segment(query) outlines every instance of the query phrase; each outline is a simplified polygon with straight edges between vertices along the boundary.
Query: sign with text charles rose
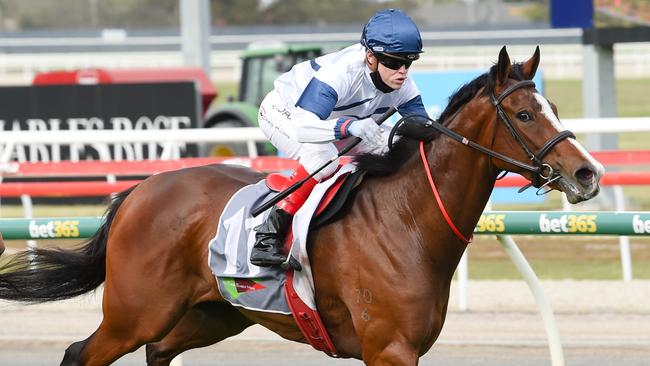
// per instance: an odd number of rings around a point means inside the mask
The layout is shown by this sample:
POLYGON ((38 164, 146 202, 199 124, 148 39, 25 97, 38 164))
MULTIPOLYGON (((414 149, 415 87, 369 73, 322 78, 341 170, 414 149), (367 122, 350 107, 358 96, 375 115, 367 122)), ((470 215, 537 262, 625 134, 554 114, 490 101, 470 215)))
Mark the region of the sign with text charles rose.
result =
MULTIPOLYGON (((22 87, 0 87, 0 131, 21 130, 25 131, 60 130, 92 130, 115 129, 124 131, 150 129, 190 128, 200 127, 200 100, 194 82, 170 82, 165 83, 30 86, 22 87)), ((91 145, 72 146, 52 144, 42 145, 16 146, 12 154, 13 160, 24 161, 52 161, 68 159, 72 156, 79 159, 99 159, 99 147, 91 145)), ((160 152, 162 148, 156 144, 131 144, 117 143, 109 146, 109 150, 112 159, 120 160, 133 159, 145 159, 160 152)), ((193 149, 186 147, 182 155, 189 156, 195 155, 193 149)))

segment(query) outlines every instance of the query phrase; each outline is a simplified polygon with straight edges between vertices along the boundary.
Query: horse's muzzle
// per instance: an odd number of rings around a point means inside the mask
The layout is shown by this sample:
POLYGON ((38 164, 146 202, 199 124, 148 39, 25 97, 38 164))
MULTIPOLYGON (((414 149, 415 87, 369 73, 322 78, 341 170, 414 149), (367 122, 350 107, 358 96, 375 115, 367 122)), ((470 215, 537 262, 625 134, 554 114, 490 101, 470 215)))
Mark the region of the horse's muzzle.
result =
POLYGON ((571 177, 567 177, 563 174, 561 179, 557 183, 559 188, 565 193, 569 202, 573 204, 588 200, 596 196, 599 192, 600 188, 599 183, 600 179, 604 173, 604 167, 599 163, 594 164, 585 164, 574 172, 571 177))

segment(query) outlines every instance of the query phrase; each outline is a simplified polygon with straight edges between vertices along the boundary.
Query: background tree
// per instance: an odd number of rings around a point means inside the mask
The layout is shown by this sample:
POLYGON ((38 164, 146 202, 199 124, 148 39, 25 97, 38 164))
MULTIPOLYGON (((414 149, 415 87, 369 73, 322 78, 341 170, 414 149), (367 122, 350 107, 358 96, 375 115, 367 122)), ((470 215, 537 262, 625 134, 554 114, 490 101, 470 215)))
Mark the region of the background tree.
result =
MULTIPOLYGON (((109 28, 162 28, 179 27, 179 0, 0 0, 0 10, 4 19, 11 19, 15 29, 86 29, 109 28)), ((377 9, 395 7, 409 12, 424 0, 343 0, 333 1, 311 0, 210 0, 212 26, 291 24, 323 25, 328 24, 363 24, 377 9)))
POLYGON ((62 29, 107 28, 121 27, 130 28, 151 28, 179 26, 178 0, 59 0, 55 1, 45 0, 2 0, 2 4, 5 9, 4 19, 13 18, 18 29, 62 29))
POLYGON ((399 8, 408 12, 414 8, 418 3, 414 0, 385 1, 367 0, 348 0, 332 1, 310 0, 278 0, 271 3, 262 13, 262 22, 266 24, 309 24, 313 25, 338 24, 365 23, 377 10, 385 8, 399 8))
POLYGON ((211 10, 212 22, 214 26, 239 25, 253 25, 260 24, 260 9, 261 5, 259 0, 211 0, 211 10))
MULTIPOLYGON (((399 8, 408 12, 421 25, 431 24, 436 26, 443 15, 437 14, 433 8, 437 6, 452 7, 457 14, 464 14, 470 9, 489 4, 494 8, 508 8, 506 13, 535 21, 547 21, 549 0, 366 0, 210 0, 212 25, 216 27, 229 26, 278 25, 292 24, 311 25, 353 24, 362 25, 376 10, 384 8, 399 8), (429 9, 424 14, 418 9, 429 9)), ((77 29, 122 28, 136 29, 151 28, 177 28, 179 24, 179 0, 0 0, 0 25, 4 29, 77 29)), ((625 4, 647 10, 646 0, 625 0, 625 4)), ((467 23, 467 19, 459 18, 458 22, 462 24, 467 23)), ((498 17, 487 16, 488 20, 498 20, 498 17)), ((610 0, 597 0, 602 2, 610 0)))

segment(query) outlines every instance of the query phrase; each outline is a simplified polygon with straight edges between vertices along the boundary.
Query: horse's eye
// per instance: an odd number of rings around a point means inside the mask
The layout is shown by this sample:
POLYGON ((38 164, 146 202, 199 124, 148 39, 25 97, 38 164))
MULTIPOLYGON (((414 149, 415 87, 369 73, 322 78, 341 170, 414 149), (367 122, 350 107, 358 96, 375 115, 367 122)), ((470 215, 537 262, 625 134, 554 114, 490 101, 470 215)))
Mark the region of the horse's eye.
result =
POLYGON ((516 113, 516 117, 521 121, 524 122, 528 122, 532 119, 529 113, 524 111, 516 113))

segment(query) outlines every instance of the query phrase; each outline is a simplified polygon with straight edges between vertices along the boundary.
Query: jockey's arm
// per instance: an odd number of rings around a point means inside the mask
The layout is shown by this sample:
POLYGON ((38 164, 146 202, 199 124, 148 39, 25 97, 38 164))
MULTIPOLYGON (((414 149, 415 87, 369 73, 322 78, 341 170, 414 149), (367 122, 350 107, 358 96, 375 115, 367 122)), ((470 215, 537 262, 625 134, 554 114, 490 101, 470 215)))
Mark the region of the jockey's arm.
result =
POLYGON ((404 117, 415 115, 426 117, 428 117, 428 114, 424 106, 420 95, 418 95, 397 107, 399 114, 404 117))
POLYGON ((303 109, 302 107, 296 107, 293 112, 292 119, 296 127, 296 136, 299 143, 324 143, 336 140, 335 133, 335 129, 338 119, 322 119, 311 111, 303 109))
POLYGON ((336 140, 338 137, 335 130, 337 125, 338 119, 328 119, 334 108, 338 99, 338 94, 330 85, 314 77, 309 83, 296 103, 296 107, 293 112, 292 120, 295 124, 297 137, 298 141, 302 143, 324 143, 336 140))

